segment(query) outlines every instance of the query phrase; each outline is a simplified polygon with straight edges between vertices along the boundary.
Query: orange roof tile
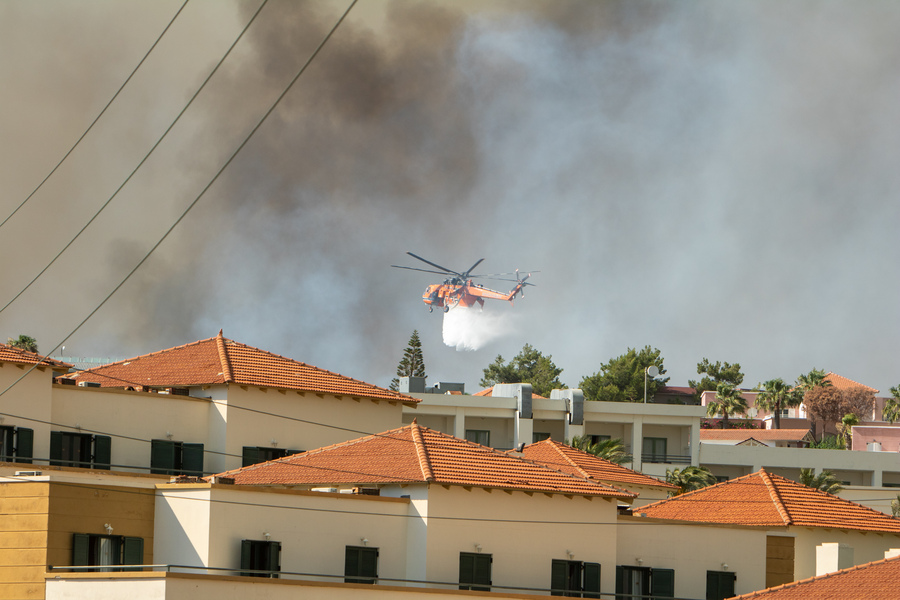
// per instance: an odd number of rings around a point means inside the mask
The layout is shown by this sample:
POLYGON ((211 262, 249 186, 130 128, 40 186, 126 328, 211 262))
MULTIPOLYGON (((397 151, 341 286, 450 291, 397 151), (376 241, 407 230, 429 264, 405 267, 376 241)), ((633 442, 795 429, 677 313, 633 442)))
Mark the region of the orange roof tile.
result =
POLYGON ((637 511, 640 516, 662 519, 702 523, 712 523, 768 527, 796 526, 883 532, 900 534, 900 521, 880 512, 768 472, 764 469, 749 475, 641 507, 637 511))
POLYGON ((841 390, 844 390, 856 387, 860 387, 877 394, 879 390, 870 387, 834 373, 833 372, 829 372, 824 379, 831 383, 835 387, 841 390))
POLYGON ((45 364, 49 366, 68 370, 73 365, 47 357, 13 346, 0 343, 0 362, 8 362, 18 364, 28 364, 32 365, 41 364, 45 364))
POLYGON ((539 464, 421 426, 414 422, 408 426, 220 474, 233 478, 238 485, 344 485, 399 483, 433 483, 504 489, 633 499, 635 494, 605 484, 560 472, 539 464))
POLYGON ((527 459, 566 473, 606 483, 625 485, 629 484, 655 487, 676 490, 676 486, 621 466, 563 443, 549 439, 526 446, 521 454, 527 459))
POLYGON ((876 561, 827 574, 735 597, 731 600, 806 600, 813 598, 820 600, 873 600, 892 599, 898 597, 898 581, 900 581, 900 556, 876 561))
POLYGON ((804 441, 810 433, 808 429, 700 429, 700 442, 707 441, 720 440, 740 442, 748 439, 753 438, 759 441, 776 441, 795 442, 804 441))
POLYGON ((416 403, 420 401, 413 397, 347 377, 224 338, 221 331, 217 337, 207 339, 79 372, 69 377, 78 381, 95 381, 106 387, 180 387, 232 383, 242 385, 277 388, 416 403))

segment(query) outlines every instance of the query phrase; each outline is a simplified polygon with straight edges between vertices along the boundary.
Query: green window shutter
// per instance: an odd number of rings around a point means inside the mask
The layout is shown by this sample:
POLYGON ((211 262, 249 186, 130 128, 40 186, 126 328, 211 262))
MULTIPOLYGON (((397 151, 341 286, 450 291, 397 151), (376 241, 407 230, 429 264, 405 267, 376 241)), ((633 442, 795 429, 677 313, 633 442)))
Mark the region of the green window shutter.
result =
POLYGON ((624 567, 620 566, 616 566, 615 583, 615 590, 616 594, 625 594, 625 574, 624 567))
POLYGON ((722 600, 734 596, 734 584, 736 576, 733 572, 717 571, 707 571, 707 591, 706 596, 707 600, 722 600))
POLYGON ((204 445, 201 443, 184 443, 182 449, 182 473, 186 475, 197 476, 199 477, 203 475, 204 454, 204 445))
POLYGON ((90 565, 89 549, 90 541, 90 536, 86 534, 73 533, 72 558, 72 566, 85 566, 90 565))
POLYGON ((475 571, 475 554, 471 553, 461 552, 459 558, 459 589, 464 590, 472 589, 470 585, 463 585, 474 583, 475 571))
POLYGON ((249 446, 244 446, 242 452, 242 467, 244 467, 259 463, 260 461, 259 454, 259 450, 257 447, 249 446))
POLYGON ((91 467, 97 469, 102 469, 109 470, 111 465, 111 440, 110 436, 94 435, 93 440, 94 449, 91 467))
MULTIPOLYGON (((281 542, 269 542, 267 550, 268 550, 267 563, 266 569, 273 571, 280 571, 280 564, 281 542)), ((272 573, 272 577, 277 578, 280 576, 276 573, 272 573)))
POLYGON ((51 431, 50 436, 50 459, 49 464, 53 466, 60 466, 62 457, 62 437, 63 435, 61 431, 51 431))
POLYGON ((601 598, 600 592, 601 578, 601 565, 598 563, 584 563, 583 568, 583 583, 582 587, 584 592, 583 597, 588 598, 601 598))
POLYGON ((476 554, 474 562, 473 582, 480 585, 482 587, 473 587, 472 589, 480 591, 490 591, 489 587, 492 583, 491 578, 492 554, 476 554))
POLYGON ((175 466, 175 442, 159 439, 153 439, 151 442, 151 468, 150 472, 153 474, 174 474, 175 466))
MULTIPOLYGON (((138 537, 122 537, 122 565, 140 565, 144 564, 143 551, 143 539, 138 537)), ((140 567, 133 569, 124 569, 130 571, 141 571, 140 567)))
POLYGON ((651 571, 651 589, 650 594, 655 598, 674 598, 675 594, 675 573, 673 569, 665 569, 653 568, 651 571))
POLYGON ((555 595, 557 596, 564 595, 563 592, 567 590, 567 561, 553 559, 551 566, 551 595, 555 595))
POLYGON ((18 427, 16 430, 16 435, 15 462, 31 462, 33 457, 33 443, 34 433, 33 429, 28 428, 18 427))
MULTIPOLYGON (((247 570, 252 569, 251 563, 252 561, 252 545, 251 540, 242 540, 241 545, 241 561, 240 566, 242 570, 247 570)), ((240 573, 243 575, 253 576, 255 574, 247 573, 240 573)))
POLYGON ((360 583, 360 581, 355 579, 350 579, 349 577, 360 575, 359 567, 360 561, 360 547, 347 546, 345 550, 345 568, 344 572, 345 578, 345 582, 350 583, 360 583))
POLYGON ((364 583, 375 584, 374 578, 377 578, 377 568, 378 548, 362 548, 360 552, 360 575, 371 579, 364 580, 364 583))

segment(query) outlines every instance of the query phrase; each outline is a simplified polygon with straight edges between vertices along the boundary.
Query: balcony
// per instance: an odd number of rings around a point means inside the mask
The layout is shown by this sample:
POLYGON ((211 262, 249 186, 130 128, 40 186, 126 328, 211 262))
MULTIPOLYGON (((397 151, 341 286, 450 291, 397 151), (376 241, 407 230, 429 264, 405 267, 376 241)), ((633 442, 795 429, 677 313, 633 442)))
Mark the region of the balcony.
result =
POLYGON ((643 463, 654 463, 677 464, 691 464, 691 455, 685 455, 663 454, 657 453, 642 453, 641 457, 643 463))

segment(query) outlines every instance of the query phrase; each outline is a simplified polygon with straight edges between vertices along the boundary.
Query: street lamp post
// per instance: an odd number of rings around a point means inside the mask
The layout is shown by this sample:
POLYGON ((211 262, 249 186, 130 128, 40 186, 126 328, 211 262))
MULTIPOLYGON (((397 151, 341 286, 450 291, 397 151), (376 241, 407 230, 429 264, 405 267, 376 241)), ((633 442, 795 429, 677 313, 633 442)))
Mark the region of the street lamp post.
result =
POLYGON ((645 369, 644 402, 646 405, 647 401, 648 375, 654 378, 659 375, 659 370, 657 366, 651 365, 645 369))

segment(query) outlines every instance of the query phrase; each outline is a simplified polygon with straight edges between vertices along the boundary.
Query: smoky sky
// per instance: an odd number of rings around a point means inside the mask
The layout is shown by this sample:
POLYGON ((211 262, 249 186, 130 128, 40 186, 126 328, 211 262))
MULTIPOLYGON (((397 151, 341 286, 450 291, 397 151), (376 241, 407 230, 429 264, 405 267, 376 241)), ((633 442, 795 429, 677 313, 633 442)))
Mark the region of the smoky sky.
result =
MULTIPOLYGON (((210 337, 222 329, 229 338, 380 385, 389 383, 413 329, 420 334, 429 382, 462 381, 474 392, 483 370, 499 353, 509 360, 527 343, 553 357, 570 387, 631 346, 660 348, 671 384, 686 385, 701 358, 741 363, 749 386, 777 376, 792 381, 815 366, 881 389, 897 385, 900 187, 900 7, 890 3, 782 2, 369 2, 362 0, 291 91, 167 241, 137 273, 66 345, 65 355, 126 357, 210 337), (460 352, 441 343, 442 316, 420 302, 425 286, 441 278, 389 266, 417 266, 406 250, 458 271, 482 258, 485 272, 534 271, 534 286, 514 306, 489 302, 484 310, 515 323, 512 333, 476 352, 460 352)), ((46 351, 58 342, 116 285, 206 185, 320 42, 347 4, 272 0, 190 110, 104 214, 19 301, 0 315, 0 336, 32 335, 46 351)), ((5 217, 38 184, 102 108, 181 4, 172 2, 21 3, 0 4, 0 109, 0 217, 5 217)), ((0 232, 7 258, 2 268, 3 304, 36 274, 122 182, 180 111, 258 5, 192 0, 129 86, 63 167, 0 232)))

